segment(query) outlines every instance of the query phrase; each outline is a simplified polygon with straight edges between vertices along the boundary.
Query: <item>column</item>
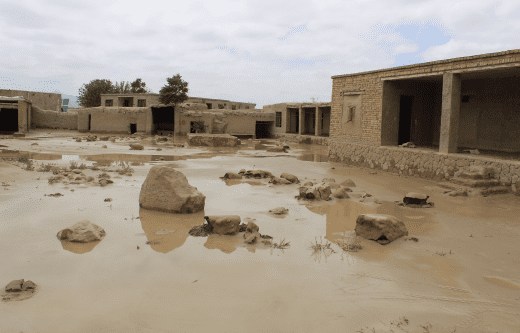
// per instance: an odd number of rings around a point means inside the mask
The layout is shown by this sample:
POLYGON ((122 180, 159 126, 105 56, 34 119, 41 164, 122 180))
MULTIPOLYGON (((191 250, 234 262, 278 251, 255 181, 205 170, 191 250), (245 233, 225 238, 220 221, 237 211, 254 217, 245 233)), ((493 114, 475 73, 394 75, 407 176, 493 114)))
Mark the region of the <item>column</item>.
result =
POLYGON ((304 119, 304 115, 301 103, 299 106, 299 135, 302 135, 303 131, 304 119))
POLYGON ((461 96, 461 83, 460 74, 448 73, 444 73, 443 78, 442 107, 440 137, 440 143, 439 152, 444 153, 457 153, 458 143, 459 119, 461 96))
POLYGON ((315 117, 315 136, 317 136, 321 135, 321 123, 322 119, 321 114, 322 112, 318 106, 316 106, 315 117))

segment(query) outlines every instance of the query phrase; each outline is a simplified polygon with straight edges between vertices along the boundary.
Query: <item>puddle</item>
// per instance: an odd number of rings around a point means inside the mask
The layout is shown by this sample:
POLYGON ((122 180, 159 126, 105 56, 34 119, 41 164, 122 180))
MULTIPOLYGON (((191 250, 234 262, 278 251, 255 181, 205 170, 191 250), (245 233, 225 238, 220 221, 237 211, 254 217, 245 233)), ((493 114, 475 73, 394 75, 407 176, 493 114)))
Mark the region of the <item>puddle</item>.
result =
POLYGON ((297 159, 302 161, 321 162, 328 162, 329 160, 328 156, 323 154, 303 154, 299 156, 298 155, 297 159))
POLYGON ((61 244, 64 250, 66 250, 70 252, 78 254, 82 254, 87 253, 93 250, 101 241, 88 242, 88 243, 71 242, 63 240, 60 240, 61 244))

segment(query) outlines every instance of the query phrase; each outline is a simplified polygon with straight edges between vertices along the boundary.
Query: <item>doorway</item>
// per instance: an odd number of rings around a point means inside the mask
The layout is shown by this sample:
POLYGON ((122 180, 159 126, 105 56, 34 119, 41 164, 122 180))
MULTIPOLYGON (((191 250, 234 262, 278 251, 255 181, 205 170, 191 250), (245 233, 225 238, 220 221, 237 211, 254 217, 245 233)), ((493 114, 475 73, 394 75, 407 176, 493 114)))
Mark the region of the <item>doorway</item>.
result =
POLYGON ((256 121, 255 132, 256 139, 269 138, 271 137, 271 127, 275 124, 271 121, 256 121))
POLYGON ((18 109, 11 109, 3 108, 5 109, 0 109, 0 132, 9 132, 9 133, 18 131, 18 109))
POLYGON ((414 96, 404 95, 400 95, 400 111, 399 116, 398 139, 398 144, 400 145, 405 143, 410 142, 411 138, 412 112, 412 108, 414 99, 414 96))
POLYGON ((88 131, 92 130, 91 129, 91 114, 89 114, 88 117, 88 131))
POLYGON ((159 131, 163 131, 174 132, 175 128, 175 110, 173 106, 167 106, 165 107, 160 107, 152 108, 152 112, 153 126, 152 133, 155 134, 159 131))
POLYGON ((130 134, 133 134, 137 132, 137 127, 135 123, 131 123, 133 124, 130 124, 130 134))

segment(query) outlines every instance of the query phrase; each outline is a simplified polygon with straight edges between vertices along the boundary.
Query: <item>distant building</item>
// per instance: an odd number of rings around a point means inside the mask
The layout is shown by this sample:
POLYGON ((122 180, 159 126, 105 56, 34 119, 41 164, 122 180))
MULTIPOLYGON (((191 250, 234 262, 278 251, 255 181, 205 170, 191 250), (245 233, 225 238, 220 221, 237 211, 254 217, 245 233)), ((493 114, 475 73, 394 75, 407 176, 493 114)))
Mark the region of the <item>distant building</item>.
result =
POLYGON ((13 97, 19 96, 24 98, 23 99, 32 103, 32 106, 40 108, 41 110, 45 110, 60 111, 62 106, 61 94, 26 91, 18 90, 0 89, 0 96, 13 97))
MULTIPOLYGON (((160 94, 148 93, 136 94, 101 94, 101 106, 110 107, 146 107, 152 105, 156 105, 160 104, 159 99, 160 94)), ((183 103, 199 103, 206 104, 208 110, 217 109, 246 110, 254 110, 256 105, 252 103, 233 102, 228 100, 194 97, 190 97, 183 103)))

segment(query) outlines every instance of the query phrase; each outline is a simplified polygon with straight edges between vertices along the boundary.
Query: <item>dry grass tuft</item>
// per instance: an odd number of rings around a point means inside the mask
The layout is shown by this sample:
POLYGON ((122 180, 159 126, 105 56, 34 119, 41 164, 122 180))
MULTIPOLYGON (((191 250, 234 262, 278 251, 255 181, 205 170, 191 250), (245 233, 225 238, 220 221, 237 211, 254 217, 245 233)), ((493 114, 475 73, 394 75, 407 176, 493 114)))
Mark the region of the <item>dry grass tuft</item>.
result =
MULTIPOLYGON (((289 247, 290 246, 290 242, 286 242, 284 238, 283 240, 282 240, 278 243, 271 243, 271 247, 274 248, 281 249, 285 249, 289 247)), ((269 241, 270 243, 270 240, 269 241)))

